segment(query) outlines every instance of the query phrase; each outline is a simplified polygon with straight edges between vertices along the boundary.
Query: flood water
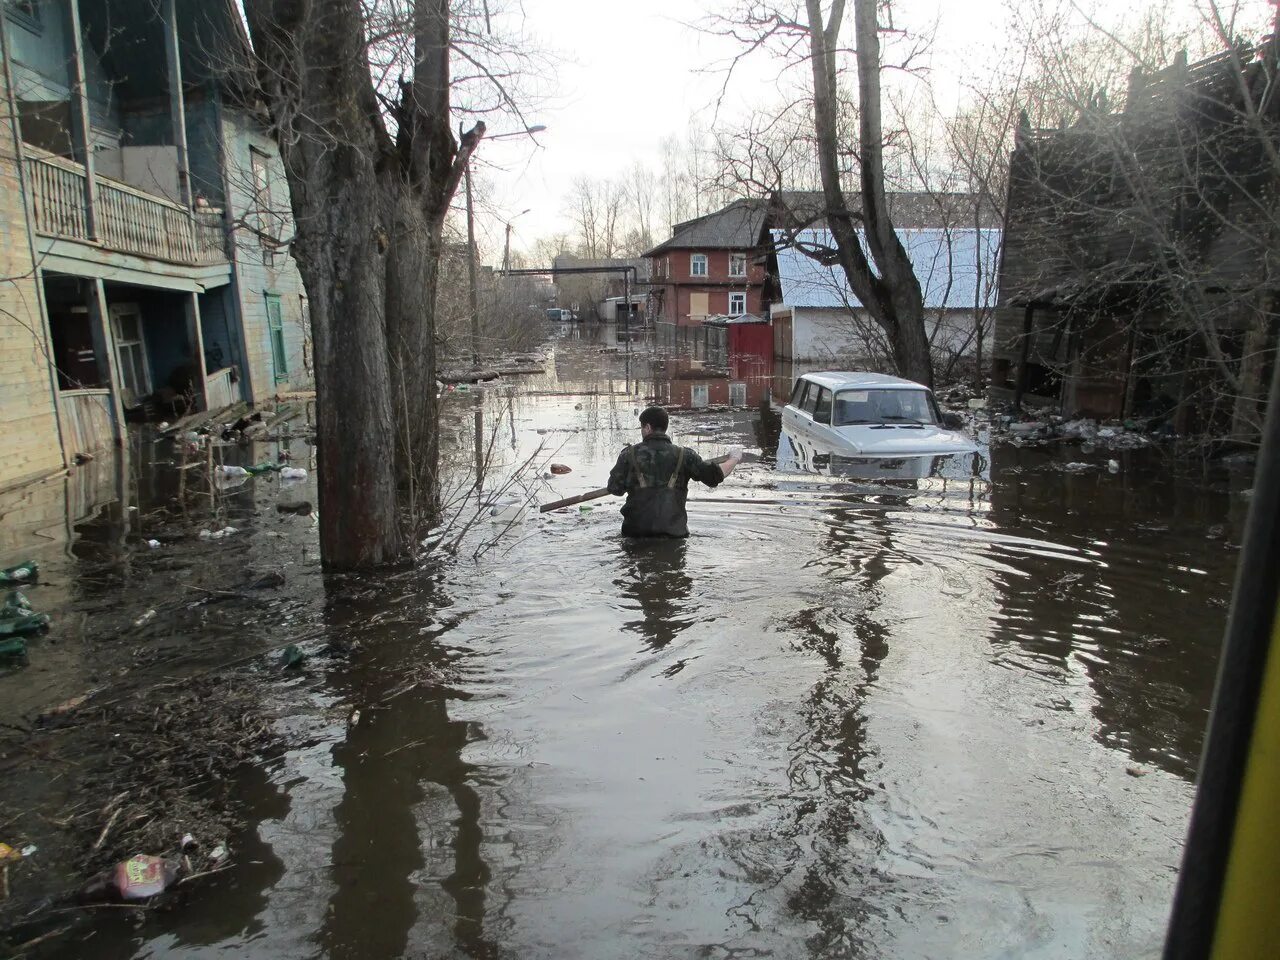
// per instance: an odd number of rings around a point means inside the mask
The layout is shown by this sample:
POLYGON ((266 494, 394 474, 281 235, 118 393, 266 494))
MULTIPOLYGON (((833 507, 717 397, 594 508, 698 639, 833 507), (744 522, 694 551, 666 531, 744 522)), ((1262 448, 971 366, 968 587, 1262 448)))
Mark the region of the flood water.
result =
MULTIPOLYGON (((277 519, 270 488, 246 491, 242 534, 191 549, 286 570, 290 581, 277 600, 239 615, 170 611, 203 663, 304 636, 308 651, 334 637, 361 641, 350 663, 313 659, 301 677, 264 685, 288 748, 244 780, 255 811, 249 830, 231 840, 235 868, 208 881, 176 911, 138 919, 104 915, 60 947, 64 956, 305 958, 1142 957, 1158 955, 1180 853, 1251 478, 1172 463, 1172 452, 990 447, 978 477, 892 482, 778 471, 776 420, 750 408, 674 413, 672 435, 710 457, 745 444, 749 460, 719 489, 691 491, 687 542, 628 542, 619 536, 618 500, 529 519, 506 530, 486 518, 464 536, 457 558, 406 576, 324 581, 317 564, 313 522, 277 519), (1114 458, 1122 471, 1064 472, 1063 463, 1114 458)), ((505 506, 517 493, 501 481, 517 466, 541 503, 601 486, 654 383, 641 342, 629 361, 604 330, 575 328, 554 342, 546 375, 448 398, 447 456, 468 464, 478 408, 490 468, 483 496, 505 506), (569 475, 536 479, 550 461, 573 467, 569 475)), ((0 692, 22 689, 28 709, 61 694, 66 671, 88 670, 65 643, 56 670, 0 677, 0 692)), ((84 534, 49 560, 53 583, 72 584, 88 550, 84 534)), ((66 586, 68 610, 93 591, 66 586)), ((84 529, 111 528, 110 509, 84 529)), ((147 572, 152 589, 177 573, 147 572)))

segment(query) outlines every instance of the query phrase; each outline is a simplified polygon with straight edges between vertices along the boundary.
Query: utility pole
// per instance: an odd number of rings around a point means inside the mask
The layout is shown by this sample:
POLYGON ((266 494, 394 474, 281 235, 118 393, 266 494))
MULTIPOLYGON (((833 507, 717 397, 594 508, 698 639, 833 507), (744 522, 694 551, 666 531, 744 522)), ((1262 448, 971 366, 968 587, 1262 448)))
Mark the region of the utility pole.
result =
POLYGON ((470 165, 470 157, 464 167, 468 255, 469 298, 470 318, 471 346, 473 363, 477 369, 480 363, 480 333, 478 303, 476 249, 474 227, 472 180, 470 165))

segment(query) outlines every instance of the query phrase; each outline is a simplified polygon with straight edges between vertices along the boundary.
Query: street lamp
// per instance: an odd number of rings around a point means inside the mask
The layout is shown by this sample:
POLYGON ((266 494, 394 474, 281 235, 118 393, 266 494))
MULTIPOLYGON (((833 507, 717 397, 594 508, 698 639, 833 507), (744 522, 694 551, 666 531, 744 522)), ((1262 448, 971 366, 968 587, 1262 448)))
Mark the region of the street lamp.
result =
POLYGON ((532 208, 528 208, 511 217, 505 224, 504 252, 503 257, 503 270, 504 274, 508 272, 510 268, 509 261, 509 251, 510 239, 512 228, 512 222, 519 217, 530 212, 532 208))
MULTIPOLYGON (((469 303, 471 315, 471 340, 473 362, 478 369, 480 358, 480 333, 478 303, 476 249, 474 233, 473 199, 470 160, 480 143, 476 142, 464 165, 464 172, 467 230, 469 254, 468 262, 469 278, 469 303)), ((528 127, 521 131, 516 131, 488 136, 489 141, 532 135, 546 130, 546 126, 540 124, 528 127)), ((462 129, 460 124, 460 140, 462 135, 462 129)))

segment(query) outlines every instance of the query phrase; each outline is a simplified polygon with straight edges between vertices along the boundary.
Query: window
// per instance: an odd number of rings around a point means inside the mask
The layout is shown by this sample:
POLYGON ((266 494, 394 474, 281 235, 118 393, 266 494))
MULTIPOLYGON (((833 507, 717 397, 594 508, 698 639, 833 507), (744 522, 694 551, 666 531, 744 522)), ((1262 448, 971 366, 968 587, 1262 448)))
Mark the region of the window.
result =
POLYGON ((745 293, 729 293, 729 306, 728 311, 731 316, 739 316, 746 313, 746 297, 745 293))
POLYGON ((705 277, 708 273, 708 263, 707 256, 703 254, 691 254, 690 273, 691 276, 700 276, 705 277))
POLYGON ((4 0, 4 11, 10 19, 36 32, 41 32, 42 26, 41 5, 40 0, 4 0))
POLYGON ((252 222, 257 234, 259 243, 263 250, 264 263, 270 265, 275 247, 272 217, 272 202, 270 184, 269 158, 267 154, 251 147, 250 152, 250 159, 253 195, 252 200, 252 222))
POLYGON ((800 407, 804 388, 808 383, 803 379, 797 379, 789 403, 794 406, 800 407))
POLYGON ((823 424, 829 424, 831 419, 832 403, 832 392, 822 387, 819 392, 813 414, 814 421, 823 424))
POLYGON ((116 304, 109 308, 123 393, 122 402, 129 407, 135 405, 150 393, 149 374, 147 366, 146 351, 139 309, 136 305, 116 304))
POLYGON ((745 254, 731 254, 729 260, 729 275, 732 277, 745 277, 747 272, 746 267, 746 258, 745 254))
POLYGON ((823 391, 815 384, 809 382, 805 395, 801 404, 801 409, 808 414, 813 415, 816 407, 819 395, 823 391))
POLYGON ((747 402, 746 382, 732 382, 730 385, 730 404, 733 406, 745 406, 747 402))
POLYGON ((890 422, 931 424, 936 422, 928 394, 922 390, 892 390, 876 389, 843 391, 836 397, 834 424, 840 426, 857 424, 890 422))
POLYGON ((709 387, 705 384, 694 384, 691 388, 691 406, 695 408, 706 408, 709 404, 709 387))
POLYGON ((268 328, 271 345, 275 381, 288 380, 288 372, 283 327, 282 307, 280 295, 266 294, 265 298, 268 328))

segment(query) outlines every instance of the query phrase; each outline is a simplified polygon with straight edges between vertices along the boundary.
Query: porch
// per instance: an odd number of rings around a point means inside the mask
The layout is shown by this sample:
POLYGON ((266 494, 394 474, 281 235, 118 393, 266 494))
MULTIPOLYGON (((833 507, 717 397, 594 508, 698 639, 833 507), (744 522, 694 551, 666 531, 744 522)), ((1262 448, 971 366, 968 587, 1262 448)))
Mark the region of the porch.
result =
POLYGON ((242 354, 239 345, 229 341, 221 319, 226 288, 200 294, 44 271, 42 277, 57 383, 57 407, 66 457, 101 452, 124 437, 124 420, 172 420, 191 412, 219 409, 240 401, 239 371, 233 361, 242 354), (206 333, 201 322, 202 306, 214 321, 206 333), (213 359, 217 369, 209 369, 208 359, 213 359))
POLYGON ((136 255, 176 264, 205 265, 227 261, 223 211, 219 208, 190 209, 99 173, 94 179, 96 202, 91 207, 87 172, 83 165, 24 143, 26 182, 29 188, 35 231, 42 236, 91 244, 104 250, 136 255))

